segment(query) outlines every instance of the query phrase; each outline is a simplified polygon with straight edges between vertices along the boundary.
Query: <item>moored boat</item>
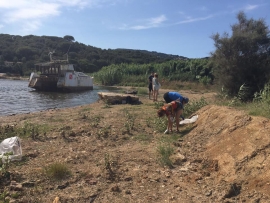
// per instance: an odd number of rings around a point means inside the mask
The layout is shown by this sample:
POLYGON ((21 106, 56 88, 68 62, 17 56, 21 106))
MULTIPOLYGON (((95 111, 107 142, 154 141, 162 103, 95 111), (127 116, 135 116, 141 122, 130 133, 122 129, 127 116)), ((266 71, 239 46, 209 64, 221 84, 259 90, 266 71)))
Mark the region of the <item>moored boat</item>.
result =
POLYGON ((41 63, 35 64, 36 70, 38 72, 32 72, 30 76, 28 86, 39 91, 56 91, 69 92, 89 90, 93 90, 93 77, 89 76, 84 73, 75 71, 73 64, 69 64, 68 60, 52 60, 52 53, 50 53, 50 62, 41 63))

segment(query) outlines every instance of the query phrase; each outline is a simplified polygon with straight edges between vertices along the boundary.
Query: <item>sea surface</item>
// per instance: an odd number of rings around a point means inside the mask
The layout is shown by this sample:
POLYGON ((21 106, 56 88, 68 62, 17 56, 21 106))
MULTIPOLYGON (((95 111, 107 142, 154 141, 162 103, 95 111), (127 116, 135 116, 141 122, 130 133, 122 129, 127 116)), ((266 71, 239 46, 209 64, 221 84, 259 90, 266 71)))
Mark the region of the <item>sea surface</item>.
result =
POLYGON ((28 87, 28 80, 16 80, 0 79, 0 116, 33 112, 38 111, 56 108, 62 108, 78 106, 93 103, 99 99, 98 92, 106 92, 114 90, 115 91, 119 90, 115 88, 106 87, 100 86, 94 86, 94 89, 82 92, 72 93, 41 92, 36 91, 33 89, 28 87))

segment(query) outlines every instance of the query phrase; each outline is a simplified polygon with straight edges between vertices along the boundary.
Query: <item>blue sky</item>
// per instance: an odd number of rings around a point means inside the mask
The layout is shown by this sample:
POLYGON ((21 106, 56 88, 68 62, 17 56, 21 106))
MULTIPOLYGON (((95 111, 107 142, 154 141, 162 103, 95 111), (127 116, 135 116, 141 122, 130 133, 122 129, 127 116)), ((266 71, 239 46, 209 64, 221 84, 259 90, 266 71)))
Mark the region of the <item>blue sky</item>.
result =
POLYGON ((270 0, 0 0, 0 33, 25 36, 30 34, 40 36, 45 35, 62 37, 66 35, 72 35, 78 42, 104 49, 126 48, 162 52, 160 53, 173 54, 193 58, 199 58, 209 56, 210 52, 215 50, 213 44, 213 40, 209 37, 213 34, 218 33, 222 34, 226 32, 230 33, 231 29, 231 25, 237 22, 236 16, 239 11, 244 11, 247 17, 256 19, 263 18, 268 26, 270 25, 270 0))

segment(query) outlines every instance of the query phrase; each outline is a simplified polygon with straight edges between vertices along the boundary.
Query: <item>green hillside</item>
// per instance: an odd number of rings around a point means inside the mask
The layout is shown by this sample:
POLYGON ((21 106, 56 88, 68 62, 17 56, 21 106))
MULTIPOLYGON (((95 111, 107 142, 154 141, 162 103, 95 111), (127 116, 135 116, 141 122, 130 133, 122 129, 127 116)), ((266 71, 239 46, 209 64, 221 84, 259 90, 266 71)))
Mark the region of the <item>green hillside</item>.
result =
POLYGON ((66 58, 66 54, 68 53, 70 63, 74 64, 76 69, 88 73, 98 72, 102 67, 114 64, 122 64, 120 63, 135 64, 158 63, 169 61, 173 59, 185 59, 186 57, 155 52, 151 52, 144 50, 120 49, 103 49, 84 44, 76 41, 73 36, 67 35, 63 37, 47 36, 37 36, 31 35, 23 36, 4 34, 0 34, 0 72, 5 72, 16 73, 22 75, 28 75, 33 68, 35 63, 49 61, 48 53, 51 51, 55 51, 54 57, 60 59, 66 58), (15 63, 13 64, 15 65, 7 67, 6 61, 15 63))

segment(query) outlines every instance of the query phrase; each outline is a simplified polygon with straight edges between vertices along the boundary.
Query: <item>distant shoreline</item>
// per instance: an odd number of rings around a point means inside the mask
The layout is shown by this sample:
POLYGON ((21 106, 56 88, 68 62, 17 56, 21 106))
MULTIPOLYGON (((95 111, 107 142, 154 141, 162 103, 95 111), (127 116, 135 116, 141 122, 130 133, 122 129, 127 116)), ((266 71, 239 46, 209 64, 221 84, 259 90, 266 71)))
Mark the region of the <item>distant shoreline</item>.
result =
POLYGON ((29 80, 29 78, 21 77, 16 77, 12 76, 14 77, 10 76, 0 76, 0 79, 4 79, 15 80, 29 80))

